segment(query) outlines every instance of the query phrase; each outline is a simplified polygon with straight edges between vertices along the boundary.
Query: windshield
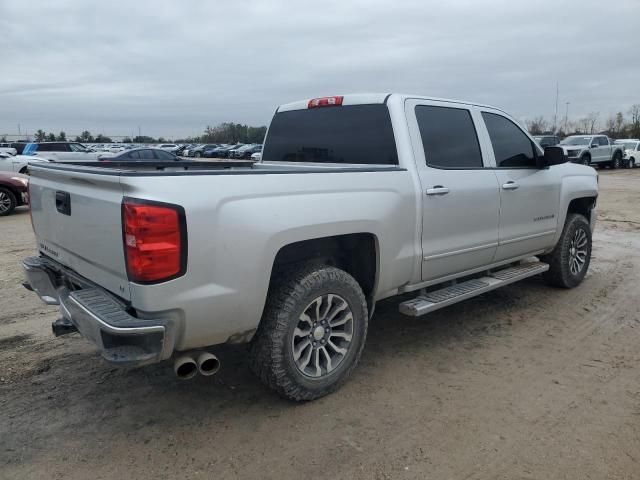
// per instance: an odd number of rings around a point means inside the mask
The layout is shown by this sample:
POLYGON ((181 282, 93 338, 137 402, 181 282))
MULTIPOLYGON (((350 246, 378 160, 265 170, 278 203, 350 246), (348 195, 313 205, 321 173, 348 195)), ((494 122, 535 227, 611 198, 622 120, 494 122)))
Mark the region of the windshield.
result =
POLYGON ((398 164, 398 158, 388 107, 382 104, 338 106, 280 112, 275 115, 269 129, 262 155, 263 161, 311 162, 365 164, 398 164))
POLYGON ((570 136, 561 141, 560 144, 565 145, 589 145, 591 141, 592 137, 590 136, 570 136))

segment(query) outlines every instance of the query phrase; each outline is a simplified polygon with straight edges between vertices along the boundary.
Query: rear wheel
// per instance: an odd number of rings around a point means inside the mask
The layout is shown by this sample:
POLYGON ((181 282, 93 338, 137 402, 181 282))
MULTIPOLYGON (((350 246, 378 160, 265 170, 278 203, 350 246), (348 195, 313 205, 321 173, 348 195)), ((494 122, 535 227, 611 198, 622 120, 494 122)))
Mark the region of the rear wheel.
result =
POLYGON ((611 168, 613 169, 617 169, 621 167, 622 157, 619 151, 615 153, 613 158, 611 162, 611 168))
POLYGON ((568 214, 561 236, 553 251, 549 254, 540 258, 544 262, 549 264, 550 268, 544 275, 545 281, 551 285, 564 288, 572 288, 580 284, 584 278, 589 267, 592 247, 591 229, 587 219, 581 214, 568 214))
POLYGON ((286 398, 299 401, 316 399, 335 391, 346 381, 358 362, 365 342, 368 323, 368 314, 364 294, 354 278, 343 270, 326 266, 305 266, 297 269, 287 274, 275 285, 270 288, 267 302, 259 328, 251 344, 250 367, 266 386, 286 398))
POLYGON ((11 214, 15 209, 17 205, 17 201, 14 193, 10 190, 0 186, 0 216, 5 216, 11 214))

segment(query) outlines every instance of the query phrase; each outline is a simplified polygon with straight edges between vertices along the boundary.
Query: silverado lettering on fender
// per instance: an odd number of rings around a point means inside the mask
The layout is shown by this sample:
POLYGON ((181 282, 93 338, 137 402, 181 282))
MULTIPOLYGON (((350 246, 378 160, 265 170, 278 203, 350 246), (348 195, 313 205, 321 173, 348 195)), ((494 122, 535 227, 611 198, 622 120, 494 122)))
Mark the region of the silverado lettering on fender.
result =
POLYGON ((376 301, 412 291, 416 296, 399 304, 402 314, 418 316, 539 273, 552 285, 567 288, 578 286, 589 268, 598 184, 595 169, 567 162, 561 147, 541 149, 516 121, 499 109, 478 104, 399 94, 363 94, 312 99, 279 106, 267 132, 261 162, 75 163, 43 163, 30 165, 31 214, 40 255, 23 260, 29 286, 48 304, 59 304, 62 317, 53 324, 56 335, 76 330, 97 345, 105 359, 119 366, 142 365, 175 358, 175 373, 184 378, 217 371, 218 358, 202 350, 226 342, 249 342, 250 367, 266 385, 285 397, 297 400, 315 399, 339 388, 358 363, 376 301))

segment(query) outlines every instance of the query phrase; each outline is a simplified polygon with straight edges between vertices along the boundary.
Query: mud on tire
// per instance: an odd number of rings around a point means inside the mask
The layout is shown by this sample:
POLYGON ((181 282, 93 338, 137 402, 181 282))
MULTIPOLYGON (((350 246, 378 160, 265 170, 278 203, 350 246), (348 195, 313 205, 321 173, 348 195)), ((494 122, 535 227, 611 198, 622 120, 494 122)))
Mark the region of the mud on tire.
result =
POLYGON ((368 312, 364 295, 357 281, 345 271, 333 267, 316 265, 299 267, 284 274, 270 286, 267 302, 259 328, 250 345, 250 368, 266 386, 286 398, 297 401, 313 400, 335 391, 346 381, 359 361, 365 342, 368 324, 368 312))
POLYGON ((547 283, 553 286, 564 288, 572 288, 580 284, 586 275, 590 262, 592 247, 591 229, 588 221, 583 215, 570 213, 567 216, 561 236, 552 253, 540 257, 541 261, 548 263, 550 267, 543 277, 547 283))

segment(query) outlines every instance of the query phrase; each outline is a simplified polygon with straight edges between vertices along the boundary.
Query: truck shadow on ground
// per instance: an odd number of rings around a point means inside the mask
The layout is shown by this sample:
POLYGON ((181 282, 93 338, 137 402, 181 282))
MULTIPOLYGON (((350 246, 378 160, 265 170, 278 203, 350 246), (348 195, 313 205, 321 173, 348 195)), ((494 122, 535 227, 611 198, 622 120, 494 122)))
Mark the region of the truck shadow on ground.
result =
POLYGON ((0 453, 6 463, 23 462, 30 456, 50 449, 62 439, 80 441, 85 436, 123 435, 144 442, 190 429, 232 429, 248 423, 280 418, 289 421, 299 415, 322 415, 326 410, 352 404, 373 393, 384 381, 378 377, 396 369, 395 375, 404 375, 408 359, 418 359, 422 362, 439 361, 435 349, 447 348, 463 356, 469 349, 485 347, 488 337, 510 336, 512 312, 533 305, 548 294, 549 290, 540 279, 535 278, 475 298, 420 318, 405 317, 397 312, 398 298, 379 303, 370 325, 368 338, 361 362, 348 383, 336 393, 314 402, 299 404, 282 399, 267 390, 248 370, 246 359, 247 346, 228 346, 212 349, 221 358, 222 370, 214 377, 197 377, 188 381, 176 380, 170 363, 126 371, 110 367, 95 353, 76 353, 80 338, 54 339, 65 342, 64 354, 51 353, 48 370, 24 381, 19 394, 12 394, 12 386, 0 388, 4 398, 0 405, 6 415, 0 426, 12 432, 6 449, 0 453), (29 413, 37 410, 46 411, 46 419, 29 413), (40 432, 35 438, 32 431, 40 432), (14 452, 20 452, 19 460, 14 452))

